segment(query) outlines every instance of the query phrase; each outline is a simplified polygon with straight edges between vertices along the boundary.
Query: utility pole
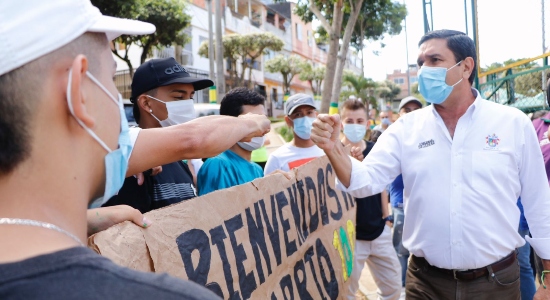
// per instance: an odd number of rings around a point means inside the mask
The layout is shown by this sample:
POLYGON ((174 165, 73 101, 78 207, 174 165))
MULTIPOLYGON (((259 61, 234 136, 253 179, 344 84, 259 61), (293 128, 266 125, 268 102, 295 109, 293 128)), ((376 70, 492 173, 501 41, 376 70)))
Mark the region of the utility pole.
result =
POLYGON ((216 62, 216 68, 217 74, 216 79, 217 95, 217 99, 223 99, 225 92, 225 79, 223 63, 223 56, 222 33, 222 26, 221 21, 222 17, 221 0, 215 0, 216 7, 215 8, 216 44, 216 56, 215 54, 216 62))
POLYGON ((212 9, 211 0, 206 0, 206 2, 208 13, 208 36, 209 48, 208 46, 209 54, 208 52, 209 60, 209 75, 210 79, 214 80, 216 76, 215 75, 214 62, 215 58, 214 51, 213 32, 212 15, 212 9))
MULTIPOLYGON (((406 51, 406 55, 407 71, 407 82, 408 96, 412 95, 411 94, 411 90, 410 73, 409 59, 408 46, 407 24, 407 20, 406 22, 407 17, 405 15, 404 23, 405 27, 404 25, 406 43, 405 47, 406 51)), ((405 4, 405 1, 402 2, 405 4)))
MULTIPOLYGON (((467 4, 467 0, 464 0, 464 9, 465 19, 465 23, 466 35, 468 35, 468 21, 467 4)), ((543 1, 545 0, 541 0, 543 1)))

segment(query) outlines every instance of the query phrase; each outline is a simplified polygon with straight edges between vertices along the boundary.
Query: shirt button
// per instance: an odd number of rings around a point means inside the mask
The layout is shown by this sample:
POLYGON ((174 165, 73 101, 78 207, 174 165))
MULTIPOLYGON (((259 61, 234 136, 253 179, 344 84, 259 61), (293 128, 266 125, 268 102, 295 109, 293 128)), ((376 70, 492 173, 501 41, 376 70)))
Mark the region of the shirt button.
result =
POLYGON ((456 216, 457 213, 454 211, 452 212, 452 216, 456 216))

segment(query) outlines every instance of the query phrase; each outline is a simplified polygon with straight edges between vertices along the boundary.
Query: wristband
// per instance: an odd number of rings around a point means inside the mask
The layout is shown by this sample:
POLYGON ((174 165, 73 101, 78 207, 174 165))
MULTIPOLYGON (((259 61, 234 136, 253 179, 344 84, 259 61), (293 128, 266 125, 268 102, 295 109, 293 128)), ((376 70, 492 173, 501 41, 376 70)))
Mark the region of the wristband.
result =
POLYGON ((392 223, 393 223, 394 220, 392 215, 387 216, 385 219, 384 217, 384 221, 388 221, 392 223))
POLYGON ((550 273, 550 270, 543 270, 542 273, 541 277, 542 285, 544 288, 545 289, 547 288, 545 284, 544 278, 545 280, 545 274, 550 273))

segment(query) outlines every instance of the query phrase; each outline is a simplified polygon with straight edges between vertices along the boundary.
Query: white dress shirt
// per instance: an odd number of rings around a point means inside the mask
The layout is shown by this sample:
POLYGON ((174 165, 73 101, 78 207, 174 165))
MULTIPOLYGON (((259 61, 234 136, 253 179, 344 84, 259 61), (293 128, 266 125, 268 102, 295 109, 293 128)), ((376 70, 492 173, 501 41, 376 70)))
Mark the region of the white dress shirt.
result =
POLYGON ((508 107, 482 99, 476 90, 471 90, 478 97, 459 120, 452 139, 442 119, 432 105, 402 116, 382 134, 372 150, 362 163, 352 158, 351 185, 347 188, 337 181, 338 187, 349 192, 355 197, 364 197, 381 192, 398 174, 403 174, 405 221, 403 235, 403 244, 414 256, 423 257, 432 265, 448 269, 471 269, 483 267, 499 260, 524 244, 524 239, 517 233, 520 213, 516 203, 520 196, 533 238, 526 237, 538 254, 544 259, 550 259, 550 193, 539 143, 533 126, 527 116, 515 108, 508 107))

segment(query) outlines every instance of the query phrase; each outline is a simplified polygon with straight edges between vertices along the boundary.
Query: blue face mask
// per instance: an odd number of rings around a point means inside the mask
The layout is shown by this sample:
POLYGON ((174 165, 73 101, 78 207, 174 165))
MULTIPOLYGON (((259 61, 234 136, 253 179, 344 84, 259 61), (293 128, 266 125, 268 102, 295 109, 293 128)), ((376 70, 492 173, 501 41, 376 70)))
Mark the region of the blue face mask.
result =
POLYGON ((462 62, 462 60, 455 65, 448 69, 440 67, 432 67, 422 66, 419 71, 418 74, 419 91, 426 101, 435 104, 440 104, 444 102, 448 97, 452 91, 455 85, 456 85, 462 81, 462 78, 456 83, 451 86, 446 84, 446 75, 448 70, 450 70, 462 62))
POLYGON ((365 125, 357 124, 344 124, 343 131, 344 134, 349 141, 353 143, 357 143, 363 139, 366 133, 366 127, 365 125))
POLYGON ((106 174, 105 190, 103 197, 99 202, 94 202, 94 206, 100 206, 109 200, 113 196, 118 193, 124 182, 128 165, 128 159, 131 152, 132 148, 127 121, 122 102, 122 98, 120 94, 118 96, 118 101, 91 73, 87 72, 87 76, 106 93, 113 102, 118 106, 120 115, 121 129, 118 140, 119 148, 115 150, 111 150, 98 136, 79 119, 76 116, 73 109, 71 99, 71 89, 72 69, 69 73, 69 77, 67 89, 67 99, 70 112, 79 124, 109 153, 104 158, 106 174))
POLYGON ((382 118, 381 123, 385 125, 390 125, 392 124, 389 118, 382 118))
POLYGON ((293 120, 294 125, 293 130, 296 135, 302 139, 306 140, 310 139, 311 132, 312 128, 312 125, 313 121, 317 118, 307 117, 300 117, 302 118, 297 118, 293 120))

